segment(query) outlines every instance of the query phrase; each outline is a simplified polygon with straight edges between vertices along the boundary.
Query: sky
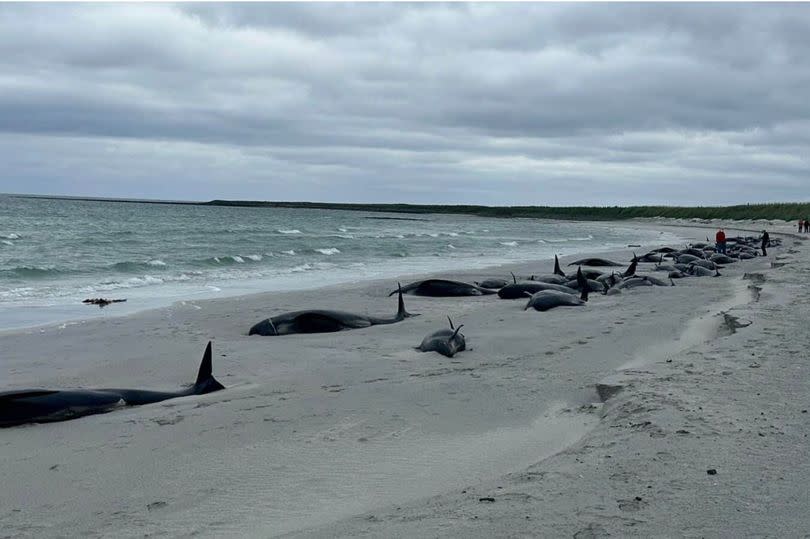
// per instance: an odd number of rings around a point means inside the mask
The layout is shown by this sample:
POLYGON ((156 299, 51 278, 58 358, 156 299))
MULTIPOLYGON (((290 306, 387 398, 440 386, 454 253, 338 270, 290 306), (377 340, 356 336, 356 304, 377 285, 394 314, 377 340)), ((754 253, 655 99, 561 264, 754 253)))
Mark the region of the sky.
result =
POLYGON ((397 3, 183 4, 4 4, 0 4, 0 192, 184 200, 237 199, 299 201, 514 205, 736 204, 775 201, 810 201, 810 4, 397 3))

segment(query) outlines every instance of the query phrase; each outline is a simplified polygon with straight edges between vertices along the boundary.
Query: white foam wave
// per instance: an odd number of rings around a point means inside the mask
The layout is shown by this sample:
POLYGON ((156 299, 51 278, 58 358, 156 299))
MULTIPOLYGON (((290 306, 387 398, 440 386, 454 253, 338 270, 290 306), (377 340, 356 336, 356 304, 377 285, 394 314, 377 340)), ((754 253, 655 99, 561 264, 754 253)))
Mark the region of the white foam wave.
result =
POLYGON ((147 262, 147 264, 151 266, 164 266, 168 265, 163 261, 158 259, 154 259, 147 262))
POLYGON ((262 256, 258 254, 253 254, 249 255, 245 255, 247 256, 244 258, 247 258, 254 261, 260 261, 262 260, 262 256))
POLYGON ((310 270, 314 267, 313 266, 307 263, 302 265, 296 266, 288 270, 289 272, 293 273, 297 273, 306 271, 310 270))
POLYGON ((293 250, 287 250, 285 251, 281 251, 281 254, 291 255, 295 255, 297 253, 293 250))
POLYGON ((518 245, 518 242, 516 241, 511 241, 507 242, 499 242, 500 244, 505 246, 514 247, 518 245))
POLYGON ((0 238, 11 240, 19 239, 21 237, 17 234, 15 233, 12 233, 8 234, 0 234, 0 238))
POLYGON ((446 246, 450 249, 456 249, 455 245, 449 244, 446 246))
POLYGON ((296 229, 292 229, 286 230, 280 229, 276 231, 282 234, 299 234, 303 233, 300 230, 296 229))
POLYGON ((316 252, 326 255, 330 255, 337 254, 341 252, 339 249, 335 248, 324 248, 322 249, 315 249, 316 252))
POLYGON ((13 242, 4 239, 3 241, 2 239, 2 243, 6 245, 13 246, 14 244, 13 242))
POLYGON ((343 232, 344 233, 349 231, 346 228, 340 227, 338 229, 339 232, 343 232))
POLYGON ((234 261, 238 263, 244 263, 244 259, 241 256, 235 255, 229 257, 234 261))

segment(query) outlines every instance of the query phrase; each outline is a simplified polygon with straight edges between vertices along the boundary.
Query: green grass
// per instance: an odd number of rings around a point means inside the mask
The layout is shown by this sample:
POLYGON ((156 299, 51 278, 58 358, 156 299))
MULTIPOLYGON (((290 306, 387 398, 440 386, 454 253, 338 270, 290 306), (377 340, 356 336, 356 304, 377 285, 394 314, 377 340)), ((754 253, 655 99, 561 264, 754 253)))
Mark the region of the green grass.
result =
POLYGON ((304 208, 421 214, 430 213, 463 214, 491 217, 513 217, 542 218, 562 220, 617 220, 655 217, 739 220, 752 219, 782 219, 790 221, 802 218, 810 219, 810 203, 781 203, 753 204, 730 206, 708 206, 686 207, 671 206, 587 207, 519 206, 500 207, 469 205, 423 205, 401 204, 348 204, 330 203, 239 201, 215 200, 204 205, 291 208, 304 208))

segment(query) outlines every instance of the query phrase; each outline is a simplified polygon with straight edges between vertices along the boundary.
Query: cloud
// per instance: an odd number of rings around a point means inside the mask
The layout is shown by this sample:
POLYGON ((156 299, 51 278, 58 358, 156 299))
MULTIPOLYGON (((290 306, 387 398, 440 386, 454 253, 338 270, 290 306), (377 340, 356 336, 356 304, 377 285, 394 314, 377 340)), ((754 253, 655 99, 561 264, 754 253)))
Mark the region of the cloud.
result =
POLYGON ((0 7, 0 158, 12 168, 0 180, 0 191, 162 198, 238 198, 388 202, 530 204, 722 203, 807 199, 805 181, 809 172, 810 115, 804 102, 809 88, 810 7, 800 4, 301 4, 5 4, 0 7))

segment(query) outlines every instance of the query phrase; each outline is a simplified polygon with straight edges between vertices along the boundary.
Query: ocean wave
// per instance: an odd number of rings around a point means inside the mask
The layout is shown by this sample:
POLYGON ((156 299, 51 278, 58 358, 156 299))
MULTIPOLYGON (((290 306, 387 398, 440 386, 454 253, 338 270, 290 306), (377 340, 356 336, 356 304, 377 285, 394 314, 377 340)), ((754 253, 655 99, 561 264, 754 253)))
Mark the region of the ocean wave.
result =
MULTIPOLYGON (((238 264, 248 264, 252 262, 260 262, 264 257, 260 254, 249 254, 247 255, 236 255, 216 256, 196 261, 196 264, 211 267, 211 266, 215 267, 232 266, 238 264)), ((268 254, 268 256, 273 256, 272 254, 268 254)))
POLYGON ((15 233, 11 233, 7 234, 0 234, 0 238, 8 240, 13 240, 20 239, 19 235, 15 233))
POLYGON ((314 249, 314 251, 325 255, 330 255, 342 253, 339 249, 335 248, 323 248, 321 249, 314 249))
POLYGON ((299 234, 303 233, 300 230, 296 229, 282 230, 284 229, 279 229, 276 231, 282 234, 299 234))
POLYGON ((8 270, 3 270, 0 274, 6 273, 13 277, 34 278, 47 278, 62 275, 67 272, 58 269, 52 266, 42 267, 44 266, 19 266, 8 270))
POLYGON ((348 234, 332 234, 334 235, 330 235, 330 237, 336 237, 344 239, 355 239, 355 236, 348 234))
POLYGON ((349 231, 345 228, 341 227, 340 226, 337 230, 344 233, 348 232, 349 231))
POLYGON ((288 250, 284 251, 281 251, 281 255, 282 254, 293 256, 297 253, 293 250, 288 250))
POLYGON ((0 240, 0 243, 11 246, 15 245, 14 244, 13 242, 9 240, 3 239, 4 240, 0 240))
POLYGON ((450 249, 456 249, 456 247, 455 246, 451 244, 447 244, 447 247, 450 249))
POLYGON ((138 272, 144 270, 165 267, 167 264, 161 260, 157 259, 153 259, 146 262, 139 262, 129 261, 119 262, 112 265, 108 268, 119 272, 126 273, 138 272))
POLYGON ((16 299, 25 298, 38 295, 39 289, 32 287, 18 287, 8 290, 0 290, 0 298, 5 299, 16 299))
POLYGON ((510 241, 508 242, 499 242, 501 246, 502 245, 504 246, 513 247, 518 246, 518 242, 516 241, 510 241))

